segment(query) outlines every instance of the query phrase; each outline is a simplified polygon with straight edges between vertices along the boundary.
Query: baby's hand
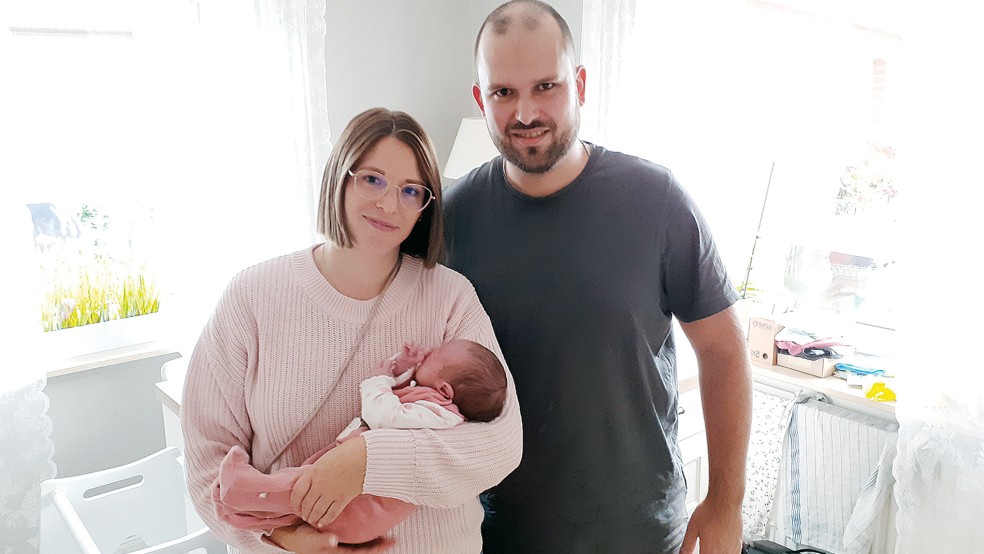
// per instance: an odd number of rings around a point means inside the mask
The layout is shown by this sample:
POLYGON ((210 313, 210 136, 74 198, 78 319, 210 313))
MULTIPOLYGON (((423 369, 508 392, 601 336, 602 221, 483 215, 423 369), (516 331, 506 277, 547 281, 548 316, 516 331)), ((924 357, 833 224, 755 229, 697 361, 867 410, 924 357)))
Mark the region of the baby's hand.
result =
POLYGON ((382 360, 372 371, 370 376, 374 377, 384 375, 389 376, 393 376, 394 356, 389 358, 382 360))
POLYGON ((403 374, 407 371, 416 368, 425 358, 430 353, 432 349, 423 347, 411 341, 404 344, 401 350, 394 361, 392 368, 392 375, 395 377, 403 374))
POLYGON ((396 356, 391 367, 392 375, 395 380, 395 386, 398 388, 408 385, 412 379, 417 368, 420 364, 433 349, 423 347, 413 342, 407 342, 396 356))

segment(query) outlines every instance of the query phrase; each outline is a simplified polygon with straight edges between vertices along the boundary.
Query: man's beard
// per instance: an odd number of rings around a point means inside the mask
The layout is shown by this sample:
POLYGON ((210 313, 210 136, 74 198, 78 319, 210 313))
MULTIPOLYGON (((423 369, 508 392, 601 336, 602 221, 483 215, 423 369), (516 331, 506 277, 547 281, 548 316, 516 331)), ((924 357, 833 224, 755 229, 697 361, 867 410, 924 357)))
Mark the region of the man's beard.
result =
POLYGON ((525 173, 534 174, 542 174, 548 172, 562 159, 576 139, 579 126, 579 116, 575 114, 573 123, 565 132, 558 134, 555 124, 546 124, 540 121, 535 121, 528 125, 514 125, 508 129, 505 137, 497 134, 492 136, 494 143, 505 159, 525 173), (555 136, 555 140, 542 152, 538 152, 538 147, 513 147, 506 137, 510 131, 529 129, 543 126, 550 130, 550 134, 555 136), (527 157, 523 158, 522 150, 526 150, 527 157))

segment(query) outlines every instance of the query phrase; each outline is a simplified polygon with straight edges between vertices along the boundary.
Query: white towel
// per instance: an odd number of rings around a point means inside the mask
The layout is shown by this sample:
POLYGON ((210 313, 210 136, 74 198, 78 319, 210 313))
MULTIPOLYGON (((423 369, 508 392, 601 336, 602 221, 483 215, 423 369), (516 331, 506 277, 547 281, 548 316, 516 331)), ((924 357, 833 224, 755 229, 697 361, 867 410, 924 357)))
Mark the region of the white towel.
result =
POLYGON ((896 423, 810 399, 794 406, 786 443, 783 452, 783 469, 780 475, 783 513, 782 528, 787 538, 799 544, 822 549, 837 554, 864 554, 868 552, 883 510, 887 507, 892 484, 891 465, 894 458, 898 427, 896 423))
POLYGON ((866 552, 883 522, 881 517, 886 511, 891 500, 891 494, 895 481, 892 471, 893 463, 896 456, 897 438, 897 433, 885 446, 877 469, 871 476, 856 503, 855 508, 845 530, 843 540, 846 552, 866 552))

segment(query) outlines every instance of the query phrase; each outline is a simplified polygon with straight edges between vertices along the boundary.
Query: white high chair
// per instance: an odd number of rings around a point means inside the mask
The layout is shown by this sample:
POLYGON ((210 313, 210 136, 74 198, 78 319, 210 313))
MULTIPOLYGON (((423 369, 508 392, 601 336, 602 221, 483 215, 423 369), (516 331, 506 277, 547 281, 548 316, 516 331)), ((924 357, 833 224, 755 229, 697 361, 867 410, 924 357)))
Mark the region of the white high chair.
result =
POLYGON ((41 488, 40 554, 124 554, 177 554, 203 550, 209 554, 224 554, 227 548, 204 524, 187 500, 185 482, 179 449, 170 447, 130 464, 84 475, 43 481, 41 488))

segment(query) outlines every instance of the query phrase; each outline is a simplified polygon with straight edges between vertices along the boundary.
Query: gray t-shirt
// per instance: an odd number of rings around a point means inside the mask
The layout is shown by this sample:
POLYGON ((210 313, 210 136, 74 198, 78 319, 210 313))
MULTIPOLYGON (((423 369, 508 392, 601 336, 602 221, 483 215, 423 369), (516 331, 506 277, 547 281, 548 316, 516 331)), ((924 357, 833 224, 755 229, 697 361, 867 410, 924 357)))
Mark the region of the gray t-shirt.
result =
POLYGON ((595 146, 582 174, 562 190, 541 199, 524 195, 505 183, 501 157, 481 166, 447 189, 445 197, 449 266, 470 278, 491 320, 516 384, 524 425, 524 454, 521 466, 488 494, 487 516, 483 530, 486 554, 528 552, 667 552, 680 546, 686 526, 685 484, 677 435, 678 393, 672 315, 683 321, 695 321, 725 309, 737 299, 705 223, 693 203, 668 170, 644 160, 595 146))

